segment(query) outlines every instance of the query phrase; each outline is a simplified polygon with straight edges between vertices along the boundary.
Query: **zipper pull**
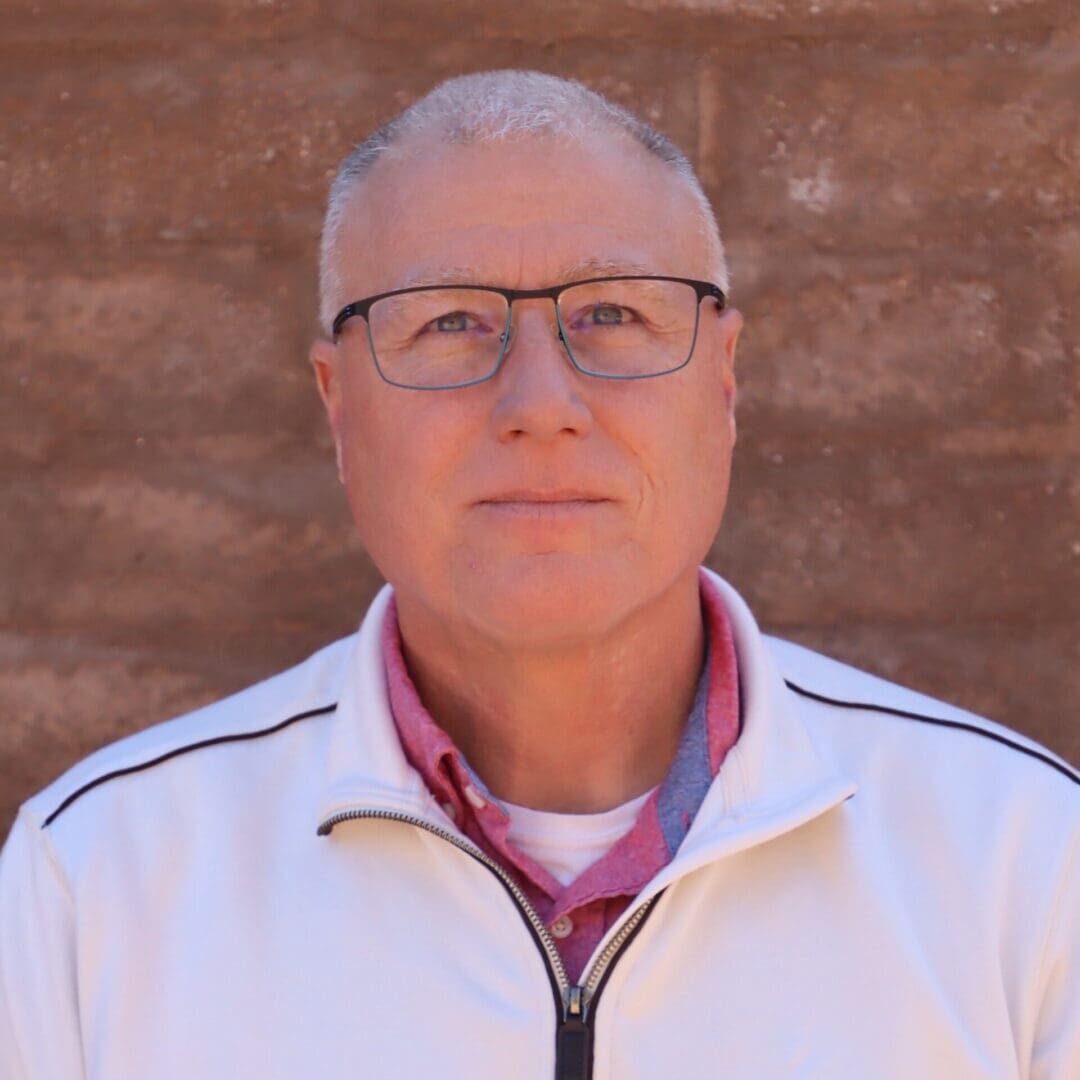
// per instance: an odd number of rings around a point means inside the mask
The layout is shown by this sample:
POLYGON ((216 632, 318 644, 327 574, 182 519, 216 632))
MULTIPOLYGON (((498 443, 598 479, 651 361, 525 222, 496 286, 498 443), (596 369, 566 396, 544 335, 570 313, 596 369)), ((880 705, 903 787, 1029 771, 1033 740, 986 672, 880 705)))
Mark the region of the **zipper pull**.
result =
POLYGON ((592 1065, 592 1032, 585 1022, 582 986, 570 987, 565 1013, 557 1031, 555 1080, 590 1080, 592 1065))

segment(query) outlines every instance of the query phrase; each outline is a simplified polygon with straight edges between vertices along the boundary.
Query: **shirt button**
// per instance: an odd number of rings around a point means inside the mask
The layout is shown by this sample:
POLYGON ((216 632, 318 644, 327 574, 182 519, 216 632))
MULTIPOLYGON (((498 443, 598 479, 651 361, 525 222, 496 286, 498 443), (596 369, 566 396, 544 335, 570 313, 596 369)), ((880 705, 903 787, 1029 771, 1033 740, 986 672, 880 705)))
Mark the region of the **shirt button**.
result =
POLYGON ((558 939, 565 939, 574 931, 574 924, 568 916, 564 915, 553 921, 550 925, 550 929, 554 937, 558 939))
POLYGON ((468 785, 465 789, 465 796, 472 806, 477 810, 482 810, 487 804, 485 799, 473 785, 468 785))

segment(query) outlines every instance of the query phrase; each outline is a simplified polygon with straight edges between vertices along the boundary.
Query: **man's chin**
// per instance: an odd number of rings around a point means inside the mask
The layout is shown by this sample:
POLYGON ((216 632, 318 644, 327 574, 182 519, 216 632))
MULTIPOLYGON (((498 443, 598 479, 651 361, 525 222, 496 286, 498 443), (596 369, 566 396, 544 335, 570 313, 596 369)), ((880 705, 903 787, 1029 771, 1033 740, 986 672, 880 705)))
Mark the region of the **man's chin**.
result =
POLYGON ((456 590, 460 604, 470 612, 468 620, 504 642, 517 641, 524 647, 557 647, 604 635, 635 605, 637 589, 646 590, 648 583, 618 558, 564 551, 524 553, 479 566, 474 564, 458 579, 456 590))

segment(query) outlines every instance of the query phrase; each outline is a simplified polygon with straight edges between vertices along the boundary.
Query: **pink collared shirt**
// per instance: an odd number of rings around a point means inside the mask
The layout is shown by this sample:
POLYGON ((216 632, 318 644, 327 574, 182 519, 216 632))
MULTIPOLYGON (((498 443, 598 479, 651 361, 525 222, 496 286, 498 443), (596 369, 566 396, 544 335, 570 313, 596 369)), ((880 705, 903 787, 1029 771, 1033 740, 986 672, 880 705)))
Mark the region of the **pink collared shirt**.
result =
POLYGON ((737 665, 729 618, 717 590, 701 574, 700 591, 707 636, 707 655, 692 708, 668 776, 644 803, 631 830, 566 886, 508 840, 509 816, 467 764, 460 750, 426 710, 410 677, 403 656, 395 603, 390 602, 382 628, 382 645, 391 709, 405 755, 460 830, 511 874, 551 930, 571 980, 576 983, 597 944, 646 883, 671 860, 688 829, 717 771, 739 734, 740 713, 737 665))

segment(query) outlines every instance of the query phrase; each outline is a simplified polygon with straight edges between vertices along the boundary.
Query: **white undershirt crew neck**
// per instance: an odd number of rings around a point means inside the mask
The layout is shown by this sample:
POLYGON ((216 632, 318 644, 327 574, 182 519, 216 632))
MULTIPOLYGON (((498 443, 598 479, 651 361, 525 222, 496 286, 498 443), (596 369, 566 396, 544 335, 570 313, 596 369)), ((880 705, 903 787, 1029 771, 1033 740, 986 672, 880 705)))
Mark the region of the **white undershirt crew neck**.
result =
POLYGON ((603 855, 632 828, 643 805, 655 789, 651 789, 627 802, 604 812, 592 814, 570 814, 541 811, 500 801, 510 818, 508 838, 518 849, 541 865, 565 887, 603 855))

